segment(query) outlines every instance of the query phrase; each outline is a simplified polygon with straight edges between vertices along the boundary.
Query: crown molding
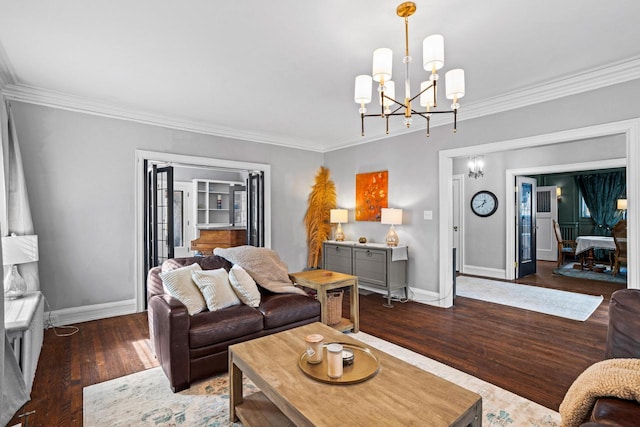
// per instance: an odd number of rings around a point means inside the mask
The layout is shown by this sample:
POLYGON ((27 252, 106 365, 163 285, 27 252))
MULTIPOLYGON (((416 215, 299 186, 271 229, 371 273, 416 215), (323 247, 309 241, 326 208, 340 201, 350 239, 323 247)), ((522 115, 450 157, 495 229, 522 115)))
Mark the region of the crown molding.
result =
MULTIPOLYGON (((463 121, 529 106, 630 81, 640 79, 640 56, 622 61, 606 67, 597 68, 593 70, 507 93, 481 101, 462 105, 457 118, 458 123, 463 121)), ((421 124, 410 129, 400 128, 396 131, 392 129, 389 135, 376 136, 343 142, 325 150, 327 152, 397 136, 426 130, 426 124, 421 124)), ((433 117, 430 124, 431 128, 446 125, 452 125, 453 119, 448 115, 438 115, 433 117)))
POLYGON ((90 99, 25 85, 8 84, 1 90, 7 99, 38 105, 61 109, 104 117, 125 120, 144 124, 203 134, 273 145, 310 151, 321 152, 321 150, 313 149, 300 144, 298 140, 283 138, 276 139, 268 135, 252 132, 241 131, 236 129, 226 128, 208 123, 190 120, 178 117, 171 117, 150 112, 97 101, 90 99))
MULTIPOLYGON (((425 131, 426 124, 415 125, 410 129, 403 128, 393 129, 389 135, 377 135, 346 140, 321 149, 312 149, 303 145, 297 140, 228 128, 204 122, 156 114, 151 112, 134 109, 16 83, 16 78, 11 69, 0 65, 0 89, 7 99, 105 117, 131 121, 150 125, 191 132, 323 153, 412 133, 425 131)), ((633 80, 640 78, 640 57, 634 57, 611 65, 507 93, 474 103, 463 104, 458 116, 458 122, 529 106, 633 80)), ((449 116, 437 115, 431 119, 431 128, 452 124, 453 120, 449 116)), ((0 44, 0 58, 5 65, 9 64, 3 49, 0 44)))
POLYGON ((12 67, 5 50, 1 41, 0 42, 0 92, 7 86, 16 82, 15 75, 12 67))

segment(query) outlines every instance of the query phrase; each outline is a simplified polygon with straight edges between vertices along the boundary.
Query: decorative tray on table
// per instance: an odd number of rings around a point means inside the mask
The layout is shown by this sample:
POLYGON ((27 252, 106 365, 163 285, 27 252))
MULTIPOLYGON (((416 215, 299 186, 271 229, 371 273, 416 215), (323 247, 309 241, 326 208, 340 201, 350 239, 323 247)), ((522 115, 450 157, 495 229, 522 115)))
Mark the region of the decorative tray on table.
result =
POLYGON ((354 344, 346 343, 337 343, 342 345, 344 350, 350 350, 353 354, 353 360, 350 365, 343 366, 343 375, 339 378, 330 378, 328 375, 327 350, 326 346, 332 343, 325 343, 323 346, 323 358, 321 363, 315 364, 308 363, 308 355, 306 351, 302 353, 298 360, 298 364, 301 370, 308 376, 318 381, 333 384, 353 384, 363 382, 371 378, 377 374, 380 368, 380 363, 378 359, 368 348, 354 344))

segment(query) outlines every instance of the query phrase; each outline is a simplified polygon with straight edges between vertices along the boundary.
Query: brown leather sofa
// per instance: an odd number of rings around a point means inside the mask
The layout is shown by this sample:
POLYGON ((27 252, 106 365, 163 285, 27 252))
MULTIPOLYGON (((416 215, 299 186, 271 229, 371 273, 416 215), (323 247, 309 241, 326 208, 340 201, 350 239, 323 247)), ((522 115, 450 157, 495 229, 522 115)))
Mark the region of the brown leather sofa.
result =
MULTIPOLYGON (((609 307, 609 323, 607 336, 605 357, 609 359, 614 358, 640 358, 640 290, 634 289, 624 289, 613 292, 609 307)), ((595 404, 590 417, 589 423, 583 424, 584 427, 607 426, 640 426, 640 402, 609 397, 598 399, 595 404)))
POLYGON ((320 320, 320 303, 313 298, 296 294, 276 294, 258 286, 261 293, 261 303, 256 309, 243 304, 212 312, 206 311, 190 316, 182 303, 164 291, 159 273, 192 264, 197 263, 205 270, 225 268, 228 272, 233 265, 225 259, 217 256, 205 257, 177 258, 165 261, 161 267, 154 267, 148 272, 147 290, 148 316, 150 335, 155 354, 170 383, 171 389, 175 392, 189 388, 192 382, 228 370, 228 349, 230 345, 300 326, 320 320))

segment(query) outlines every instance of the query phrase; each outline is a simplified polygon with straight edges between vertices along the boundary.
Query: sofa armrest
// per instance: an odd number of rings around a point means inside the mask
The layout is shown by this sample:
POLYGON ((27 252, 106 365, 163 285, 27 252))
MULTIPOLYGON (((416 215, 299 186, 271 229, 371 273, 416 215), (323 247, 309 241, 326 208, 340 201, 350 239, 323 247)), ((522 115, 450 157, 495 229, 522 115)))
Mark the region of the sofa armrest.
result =
POLYGON ((175 392, 183 390, 189 387, 190 370, 189 349, 189 339, 190 317, 185 306, 177 299, 165 294, 153 296, 149 301, 149 314, 152 318, 153 330, 150 331, 156 355, 162 368, 170 382, 171 389, 175 392))
POLYGON ((605 397, 597 400, 593 408, 589 421, 598 425, 635 426, 640 418, 640 404, 634 400, 627 400, 609 397, 605 397))

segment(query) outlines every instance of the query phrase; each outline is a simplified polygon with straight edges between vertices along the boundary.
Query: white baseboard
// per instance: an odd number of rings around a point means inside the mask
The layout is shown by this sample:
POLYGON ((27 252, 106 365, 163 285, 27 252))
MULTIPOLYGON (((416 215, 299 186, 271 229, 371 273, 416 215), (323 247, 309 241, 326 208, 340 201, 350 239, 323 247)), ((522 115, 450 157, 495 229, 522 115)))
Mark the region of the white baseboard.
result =
POLYGON ((130 299, 121 301, 77 307, 68 308, 59 310, 55 310, 44 313, 45 325, 51 326, 48 319, 56 326, 70 325, 72 324, 95 320, 127 314, 131 314, 136 312, 136 299, 130 299))
POLYGON ((415 302, 421 303, 438 307, 446 308, 444 299, 441 299, 439 292, 429 291, 423 289, 411 287, 409 289, 412 296, 411 300, 415 302))
MULTIPOLYGON (((445 307, 444 302, 440 300, 438 292, 429 291, 419 288, 409 287, 409 300, 439 307, 445 307)), ((380 294, 386 298, 387 294, 385 290, 365 285, 359 284, 359 289, 363 289, 369 291, 380 294)), ((391 295, 393 299, 405 299, 404 289, 397 289, 391 292, 391 295)), ((392 304, 395 302, 392 299, 392 304)))
POLYGON ((479 276, 493 278, 497 279, 506 280, 506 270, 483 267, 476 266, 464 265, 462 271, 463 275, 464 274, 479 276))

